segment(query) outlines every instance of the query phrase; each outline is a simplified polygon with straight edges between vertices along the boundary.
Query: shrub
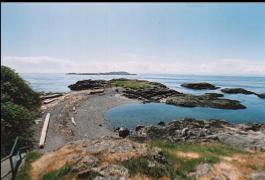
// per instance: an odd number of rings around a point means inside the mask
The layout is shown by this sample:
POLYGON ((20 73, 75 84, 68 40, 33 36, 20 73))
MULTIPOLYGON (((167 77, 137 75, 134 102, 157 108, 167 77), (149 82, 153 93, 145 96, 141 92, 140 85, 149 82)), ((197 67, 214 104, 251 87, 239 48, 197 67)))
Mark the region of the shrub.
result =
POLYGON ((15 104, 23 106, 28 109, 32 110, 36 110, 39 107, 40 103, 39 94, 33 91, 25 81, 16 73, 11 69, 5 66, 1 66, 1 103, 4 102, 12 102, 15 104))
POLYGON ((27 139, 30 139, 32 135, 32 132, 30 128, 34 121, 33 121, 37 114, 37 111, 40 105, 40 101, 39 94, 33 91, 25 81, 16 73, 11 69, 5 66, 1 66, 1 157, 8 154, 17 135, 27 139))

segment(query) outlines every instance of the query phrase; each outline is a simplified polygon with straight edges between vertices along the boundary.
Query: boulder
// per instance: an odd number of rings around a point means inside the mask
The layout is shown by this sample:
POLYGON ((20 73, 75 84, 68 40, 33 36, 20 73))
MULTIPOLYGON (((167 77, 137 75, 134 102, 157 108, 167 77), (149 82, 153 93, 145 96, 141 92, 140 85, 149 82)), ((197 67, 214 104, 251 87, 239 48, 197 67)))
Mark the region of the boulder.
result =
POLYGON ((157 124, 160 126, 165 126, 165 122, 161 121, 157 124))
POLYGON ((214 90, 219 88, 217 87, 216 86, 209 83, 204 82, 201 82, 197 83, 187 83, 181 84, 181 86, 186 88, 200 90, 207 89, 214 90))
POLYGON ((130 133, 130 131, 126 128, 120 128, 118 131, 119 136, 123 138, 127 137, 130 133))
POLYGON ((135 131, 138 131, 144 128, 146 126, 141 125, 137 125, 139 126, 136 126, 135 131))

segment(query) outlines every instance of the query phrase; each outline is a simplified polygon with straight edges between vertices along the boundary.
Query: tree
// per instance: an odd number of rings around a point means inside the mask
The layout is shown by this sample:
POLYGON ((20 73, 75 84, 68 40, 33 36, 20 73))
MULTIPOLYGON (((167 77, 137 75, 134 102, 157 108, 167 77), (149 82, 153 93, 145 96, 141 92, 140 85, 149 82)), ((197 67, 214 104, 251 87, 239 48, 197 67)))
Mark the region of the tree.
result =
POLYGON ((1 66, 1 156, 8 154, 17 135, 27 139, 31 139, 32 135, 31 127, 34 122, 34 120, 38 114, 38 110, 40 106, 41 102, 38 93, 34 92, 26 82, 13 70, 5 66, 1 66))

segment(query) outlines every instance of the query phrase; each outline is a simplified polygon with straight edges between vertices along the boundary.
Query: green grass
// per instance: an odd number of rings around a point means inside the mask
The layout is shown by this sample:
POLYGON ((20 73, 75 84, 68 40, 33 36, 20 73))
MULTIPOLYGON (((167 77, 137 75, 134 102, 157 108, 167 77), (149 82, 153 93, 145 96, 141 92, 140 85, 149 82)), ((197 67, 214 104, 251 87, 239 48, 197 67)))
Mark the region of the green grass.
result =
POLYGON ((157 147, 161 148, 163 153, 165 156, 168 162, 169 162, 176 168, 177 172, 177 174, 181 175, 183 177, 187 177, 187 174, 195 170, 196 166, 202 163, 208 163, 212 164, 217 163, 220 161, 220 157, 223 156, 230 156, 237 153, 243 153, 243 151, 239 150, 223 145, 216 144, 214 145, 209 146, 205 146, 198 144, 179 144, 167 142, 159 140, 155 140, 157 141, 152 141, 150 144, 157 147), (176 155, 178 151, 185 152, 194 152, 198 154, 200 156, 197 158, 187 158, 176 155))
POLYGON ((176 176, 175 171, 170 164, 163 164, 166 166, 162 167, 161 167, 157 165, 150 167, 148 166, 149 162, 155 163, 154 160, 150 160, 149 158, 145 157, 139 157, 139 158, 127 160, 127 161, 122 162, 122 165, 128 169, 130 174, 131 175, 138 174, 136 173, 144 174, 148 176, 156 179, 165 176, 170 177, 172 178, 176 176))
POLYGON ((126 88, 129 89, 137 90, 140 89, 148 89, 154 87, 154 85, 149 82, 145 81, 133 80, 113 80, 112 83, 113 86, 126 88))
POLYGON ((156 140, 149 143, 153 146, 161 148, 167 163, 164 163, 162 167, 152 159, 148 157, 141 157, 134 159, 132 159, 122 162, 122 165, 128 169, 131 176, 138 173, 143 174, 156 179, 165 176, 173 178, 176 177, 180 179, 192 179, 192 177, 189 177, 188 174, 196 169, 199 164, 208 163, 212 164, 220 162, 220 156, 230 156, 236 153, 242 153, 242 151, 223 145, 216 144, 205 146, 198 144, 179 144, 167 142, 166 141, 156 140), (177 155, 178 152, 191 152, 199 154, 197 158, 189 158, 177 155), (155 164, 155 166, 149 167, 148 165, 150 161, 155 164))
POLYGON ((64 179, 62 178, 69 174, 71 170, 71 166, 69 164, 65 164, 63 167, 57 170, 50 172, 46 174, 41 177, 41 180, 55 180, 55 179, 57 180, 64 179))
POLYGON ((37 152, 31 152, 27 153, 27 154, 25 158, 25 162, 24 164, 19 171, 15 179, 18 180, 26 180, 30 179, 29 175, 30 165, 31 163, 42 156, 42 154, 37 152))
POLYGON ((244 151, 233 148, 229 146, 218 144, 208 146, 204 146, 199 144, 178 144, 164 141, 158 140, 150 142, 152 146, 154 146, 158 147, 162 149, 173 150, 177 151, 190 152, 194 152, 204 155, 210 154, 218 156, 230 156, 237 153, 244 153, 244 151))

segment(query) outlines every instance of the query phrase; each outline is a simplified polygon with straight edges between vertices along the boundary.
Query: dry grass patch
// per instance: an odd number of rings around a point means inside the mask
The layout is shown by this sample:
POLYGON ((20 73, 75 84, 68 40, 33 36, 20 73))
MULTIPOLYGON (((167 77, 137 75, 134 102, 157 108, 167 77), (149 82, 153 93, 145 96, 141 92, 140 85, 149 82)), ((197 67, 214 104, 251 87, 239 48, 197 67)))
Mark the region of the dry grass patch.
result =
POLYGON ((71 161, 71 159, 79 155, 80 154, 80 150, 78 150, 78 147, 74 148, 70 145, 65 145, 67 146, 64 146, 58 150, 54 152, 49 153, 44 155, 36 161, 35 161, 31 164, 30 175, 31 179, 34 180, 38 180, 41 176, 50 172, 55 171, 63 167, 67 162, 71 161))

